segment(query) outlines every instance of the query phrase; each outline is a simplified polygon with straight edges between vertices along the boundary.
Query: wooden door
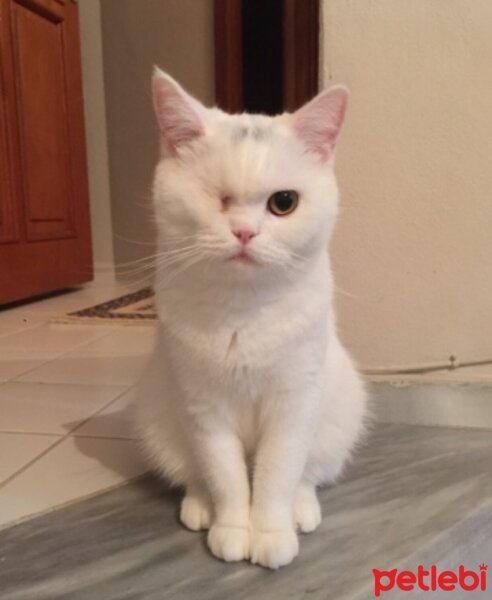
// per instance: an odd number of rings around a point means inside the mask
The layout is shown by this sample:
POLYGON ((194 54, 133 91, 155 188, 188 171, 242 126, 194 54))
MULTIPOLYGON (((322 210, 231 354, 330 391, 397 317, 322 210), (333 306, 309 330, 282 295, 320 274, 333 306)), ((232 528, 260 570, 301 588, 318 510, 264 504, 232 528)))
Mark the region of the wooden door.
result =
POLYGON ((83 120, 83 108, 77 4, 72 0, 0 0, 0 304, 79 284, 92 279, 92 263, 86 159, 83 120))

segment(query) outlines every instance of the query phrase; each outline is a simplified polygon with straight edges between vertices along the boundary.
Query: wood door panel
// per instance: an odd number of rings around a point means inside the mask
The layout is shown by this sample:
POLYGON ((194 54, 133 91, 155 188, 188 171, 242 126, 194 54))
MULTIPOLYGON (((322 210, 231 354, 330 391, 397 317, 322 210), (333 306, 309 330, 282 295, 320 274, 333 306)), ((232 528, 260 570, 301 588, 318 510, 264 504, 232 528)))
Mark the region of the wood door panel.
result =
POLYGON ((5 102, 5 98, 3 74, 0 70, 0 243, 11 242, 18 240, 17 223, 12 184, 12 172, 9 148, 9 134, 7 126, 7 114, 5 102))
POLYGON ((74 1, 50 0, 0 0, 0 305, 9 302, 90 281, 93 277, 86 153, 83 111, 82 79, 77 5, 74 1))
POLYGON ((27 240, 63 238, 74 236, 70 172, 70 155, 65 151, 69 146, 66 102, 64 52, 64 21, 58 14, 45 11, 33 10, 34 5, 27 6, 16 3, 13 10, 14 54, 18 76, 17 83, 20 123, 20 140, 22 156, 22 177, 26 208, 25 215, 27 240))
POLYGON ((59 4, 64 4, 64 0, 8 0, 11 2, 20 5, 22 5, 34 12, 50 20, 58 21, 64 19, 64 8, 59 4))
MULTIPOLYGON (((10 124, 8 105, 7 83, 8 77, 8 66, 0 60, 0 243, 14 242, 18 240, 17 215, 14 193, 14 188, 11 145, 10 124)), ((2 34, 1 24, 5 21, 6 17, 4 6, 0 4, 0 56, 6 55, 5 38, 2 34)))

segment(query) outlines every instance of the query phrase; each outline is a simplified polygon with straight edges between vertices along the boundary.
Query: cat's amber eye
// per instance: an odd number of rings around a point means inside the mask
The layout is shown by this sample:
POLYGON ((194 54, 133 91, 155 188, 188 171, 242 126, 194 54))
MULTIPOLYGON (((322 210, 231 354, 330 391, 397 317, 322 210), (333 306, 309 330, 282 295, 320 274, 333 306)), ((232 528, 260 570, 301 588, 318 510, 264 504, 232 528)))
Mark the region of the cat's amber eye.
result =
POLYGON ((271 213, 277 216, 286 216, 292 213, 297 208, 299 201, 299 196, 297 192, 292 190, 288 190, 286 191, 279 191, 271 195, 268 200, 267 205, 268 208, 271 213))

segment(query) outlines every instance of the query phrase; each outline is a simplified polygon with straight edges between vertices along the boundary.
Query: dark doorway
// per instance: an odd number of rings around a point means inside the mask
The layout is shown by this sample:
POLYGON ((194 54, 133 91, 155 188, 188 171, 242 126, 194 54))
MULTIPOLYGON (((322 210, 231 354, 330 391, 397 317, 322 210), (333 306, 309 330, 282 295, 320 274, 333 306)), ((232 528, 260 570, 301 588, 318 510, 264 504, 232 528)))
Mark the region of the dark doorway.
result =
POLYGON ((255 113, 277 114, 283 111, 283 12, 284 4, 283 0, 246 0, 242 5, 243 84, 243 107, 246 112, 255 113))
POLYGON ((245 111, 254 113, 277 114, 287 110, 294 110, 315 95, 318 90, 319 12, 319 0, 215 0, 215 36, 216 98, 218 106, 229 112, 245 111))

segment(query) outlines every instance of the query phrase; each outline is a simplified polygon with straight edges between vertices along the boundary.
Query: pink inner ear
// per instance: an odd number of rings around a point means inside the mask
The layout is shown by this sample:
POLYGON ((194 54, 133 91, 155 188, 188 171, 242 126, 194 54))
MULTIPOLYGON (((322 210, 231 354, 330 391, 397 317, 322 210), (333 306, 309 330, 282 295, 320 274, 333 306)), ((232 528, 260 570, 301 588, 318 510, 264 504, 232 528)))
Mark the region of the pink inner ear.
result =
POLYGON ((338 136, 344 119, 348 98, 348 92, 345 87, 339 86, 323 92, 294 114, 294 128, 298 136, 310 150, 318 154, 323 162, 328 161, 333 154, 338 136))
POLYGON ((192 107, 190 100, 173 82, 165 77, 157 75, 153 80, 153 93, 155 110, 161 132, 167 148, 171 153, 175 154, 180 146, 187 144, 204 134, 204 126, 199 116, 192 107))

